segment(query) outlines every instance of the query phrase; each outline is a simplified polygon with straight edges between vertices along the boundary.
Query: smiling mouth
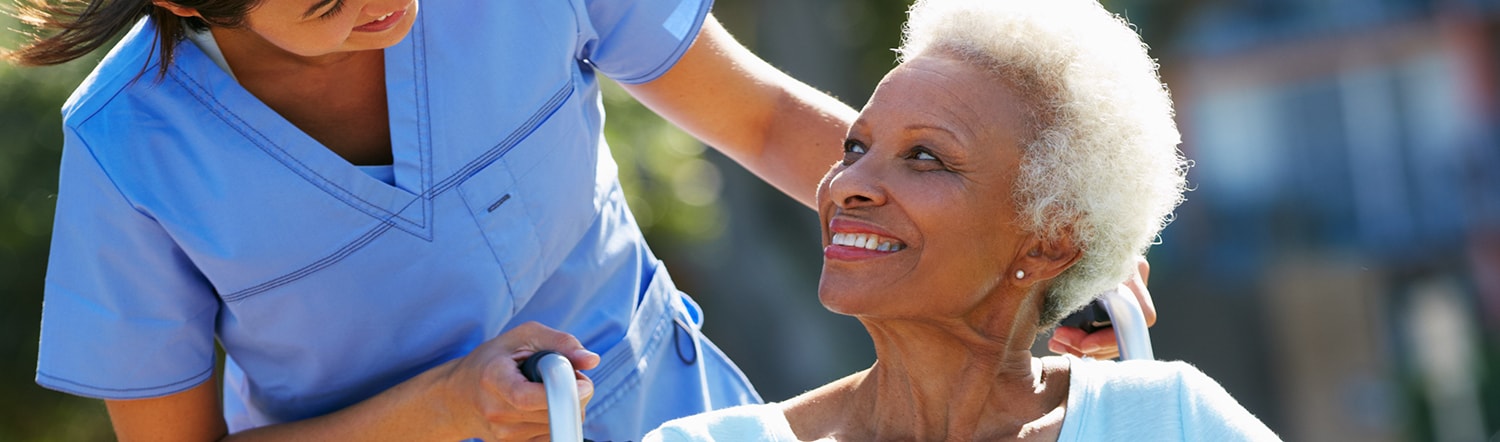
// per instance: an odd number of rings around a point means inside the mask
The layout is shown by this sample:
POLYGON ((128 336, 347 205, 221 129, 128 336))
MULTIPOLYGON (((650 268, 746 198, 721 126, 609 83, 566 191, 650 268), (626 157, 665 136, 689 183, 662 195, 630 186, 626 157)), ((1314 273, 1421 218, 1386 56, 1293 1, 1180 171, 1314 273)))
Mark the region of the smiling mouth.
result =
POLYGON ((898 240, 873 234, 861 233, 835 233, 830 242, 835 245, 859 248, 876 251, 885 252, 894 252, 906 248, 905 244, 898 240))
POLYGON ((383 15, 367 23, 361 25, 354 28, 355 31, 366 32, 377 32, 384 31, 393 27, 406 13, 407 9, 400 9, 383 15))

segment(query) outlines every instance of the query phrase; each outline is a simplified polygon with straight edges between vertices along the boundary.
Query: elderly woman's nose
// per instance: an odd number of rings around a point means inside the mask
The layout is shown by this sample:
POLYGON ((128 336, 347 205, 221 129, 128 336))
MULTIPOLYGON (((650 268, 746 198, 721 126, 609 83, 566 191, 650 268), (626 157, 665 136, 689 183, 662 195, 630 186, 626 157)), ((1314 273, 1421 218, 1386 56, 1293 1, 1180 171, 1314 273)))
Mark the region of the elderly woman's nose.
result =
POLYGON ((886 197, 881 178, 881 166, 871 159, 866 158, 854 162, 840 171, 830 180, 829 187, 831 198, 838 205, 845 208, 863 205, 880 205, 885 203, 886 197))

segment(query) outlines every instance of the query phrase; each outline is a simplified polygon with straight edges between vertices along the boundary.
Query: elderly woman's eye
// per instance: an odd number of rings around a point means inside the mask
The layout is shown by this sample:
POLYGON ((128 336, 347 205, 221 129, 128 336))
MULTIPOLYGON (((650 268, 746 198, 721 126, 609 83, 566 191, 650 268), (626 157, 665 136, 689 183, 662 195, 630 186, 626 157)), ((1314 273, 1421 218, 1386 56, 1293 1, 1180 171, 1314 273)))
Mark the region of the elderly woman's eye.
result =
POLYGON ((917 146, 912 149, 908 155, 908 158, 924 161, 936 161, 941 162, 939 158, 934 155, 931 150, 923 146, 917 146))
POLYGON ((846 166, 852 163, 867 152, 867 148, 858 141, 851 140, 847 140, 844 145, 844 154, 842 162, 846 166))

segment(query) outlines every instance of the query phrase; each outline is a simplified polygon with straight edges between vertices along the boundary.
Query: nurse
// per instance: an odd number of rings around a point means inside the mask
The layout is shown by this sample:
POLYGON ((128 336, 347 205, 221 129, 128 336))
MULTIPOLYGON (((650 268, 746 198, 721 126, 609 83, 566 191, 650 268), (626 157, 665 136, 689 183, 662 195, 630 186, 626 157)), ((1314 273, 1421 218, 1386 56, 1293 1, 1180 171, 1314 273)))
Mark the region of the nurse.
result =
POLYGON ((598 76, 611 77, 648 106, 806 204, 825 168, 837 159, 852 109, 774 69, 737 44, 709 14, 709 0, 442 1, 419 4, 417 0, 92 0, 78 8, 37 4, 20 12, 50 33, 10 55, 22 64, 58 64, 85 55, 130 29, 63 107, 65 141, 36 380, 47 388, 105 400, 120 439, 449 439, 524 440, 546 433, 543 393, 520 377, 514 362, 539 349, 562 350, 582 371, 578 383, 587 400, 585 435, 594 440, 631 440, 670 418, 761 400, 739 372, 699 331, 701 314, 648 249, 623 199, 608 148, 602 141, 598 76))

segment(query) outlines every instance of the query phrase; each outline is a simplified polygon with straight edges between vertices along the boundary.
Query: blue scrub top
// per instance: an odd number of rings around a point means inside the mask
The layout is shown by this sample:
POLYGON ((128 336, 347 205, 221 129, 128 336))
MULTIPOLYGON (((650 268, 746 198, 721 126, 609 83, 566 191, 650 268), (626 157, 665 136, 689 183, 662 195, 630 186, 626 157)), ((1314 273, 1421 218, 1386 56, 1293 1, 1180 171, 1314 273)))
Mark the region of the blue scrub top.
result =
POLYGON ((573 334, 605 360, 591 373, 598 392, 588 408, 587 436, 600 440, 632 440, 669 418, 759 399, 736 368, 697 331, 702 320, 691 300, 677 291, 646 245, 619 189, 616 167, 601 136, 603 117, 595 73, 628 83, 650 81, 665 72, 690 45, 710 6, 708 0, 426 1, 409 36, 384 52, 394 160, 394 184, 371 177, 310 138, 251 95, 192 44, 181 44, 164 80, 155 83, 154 25, 145 19, 118 44, 64 106, 65 138, 57 214, 46 287, 37 380, 43 387, 110 400, 155 397, 179 392, 211 379, 216 338, 226 351, 225 408, 231 431, 317 416, 351 405, 469 350, 521 322, 536 321, 573 334))

